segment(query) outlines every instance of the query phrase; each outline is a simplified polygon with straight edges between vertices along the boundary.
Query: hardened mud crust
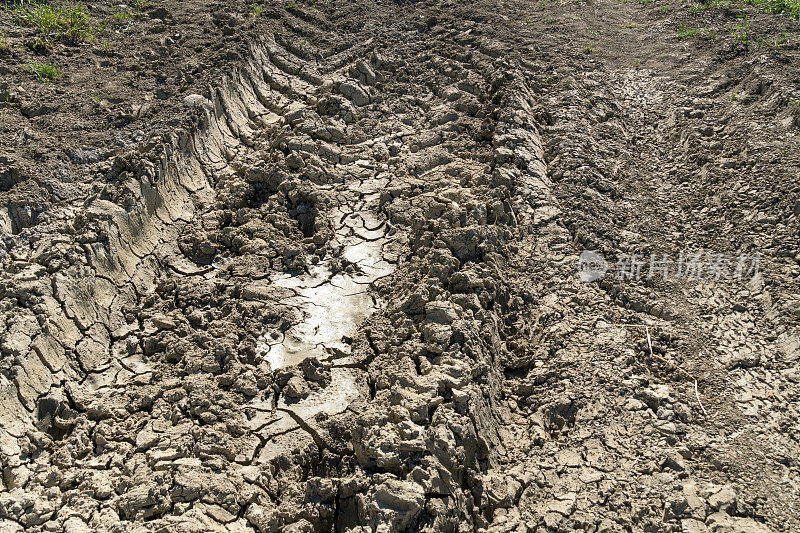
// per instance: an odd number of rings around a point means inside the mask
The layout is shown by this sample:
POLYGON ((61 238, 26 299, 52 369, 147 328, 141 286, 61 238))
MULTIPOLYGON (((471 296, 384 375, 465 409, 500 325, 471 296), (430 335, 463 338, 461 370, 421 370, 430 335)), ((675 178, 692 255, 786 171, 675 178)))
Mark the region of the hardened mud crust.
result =
MULTIPOLYGON (((77 142, 46 136, 60 124, 17 89, 22 70, 11 68, 0 152, 0 531, 541 532, 551 531, 744 532, 798 531, 800 498, 798 427, 800 161, 797 45, 762 49, 738 39, 693 45, 675 36, 675 20, 654 5, 630 3, 360 3, 336 0, 263 6, 203 5, 192 19, 191 2, 150 9, 151 19, 136 24, 165 26, 181 58, 194 54, 178 35, 183 15, 197 56, 211 64, 155 89, 154 112, 96 128, 94 142, 110 142, 106 129, 127 139, 108 150, 78 150, 77 142), (699 250, 761 257, 759 274, 740 279, 622 279, 612 274, 587 284, 578 275, 579 255, 587 249, 611 258, 664 256, 699 250), (36 140, 71 154, 68 167, 35 155, 36 140), (218 32, 226 38, 224 47, 202 50, 218 32)), ((752 11, 751 24, 767 35, 799 31, 797 23, 752 11)), ((80 96, 60 109, 80 116, 80 96)), ((694 17, 683 5, 674 17, 694 17)))

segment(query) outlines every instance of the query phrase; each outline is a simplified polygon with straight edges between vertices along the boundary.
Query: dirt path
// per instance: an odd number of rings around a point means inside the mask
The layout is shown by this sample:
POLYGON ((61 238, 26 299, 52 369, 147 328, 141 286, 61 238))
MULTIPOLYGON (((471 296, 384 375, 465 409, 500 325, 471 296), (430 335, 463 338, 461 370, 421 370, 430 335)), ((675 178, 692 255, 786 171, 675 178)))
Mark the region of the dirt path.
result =
MULTIPOLYGON (((752 532, 798 530, 798 322, 800 161, 797 71, 799 24, 748 6, 618 2, 377 5, 337 1, 261 7, 174 5, 171 12, 152 5, 141 13, 131 49, 178 57, 218 58, 226 66, 204 73, 204 88, 153 63, 157 116, 125 119, 113 135, 132 140, 105 156, 44 160, 37 175, 36 154, 48 142, 74 155, 76 147, 52 135, 60 118, 81 116, 81 78, 16 93, 0 131, 14 150, 1 158, 0 447, 0 529, 12 531, 625 531, 752 532), (29 110, 55 86, 74 99, 33 117, 29 110), (149 44, 147 28, 162 42, 149 44)), ((97 144, 109 143, 111 126, 102 122, 92 132, 97 144)), ((16 48, 3 66, 22 84, 16 48)), ((132 58, 121 53, 106 66, 113 69, 132 58)), ((74 53, 57 47, 56 59, 74 53)))

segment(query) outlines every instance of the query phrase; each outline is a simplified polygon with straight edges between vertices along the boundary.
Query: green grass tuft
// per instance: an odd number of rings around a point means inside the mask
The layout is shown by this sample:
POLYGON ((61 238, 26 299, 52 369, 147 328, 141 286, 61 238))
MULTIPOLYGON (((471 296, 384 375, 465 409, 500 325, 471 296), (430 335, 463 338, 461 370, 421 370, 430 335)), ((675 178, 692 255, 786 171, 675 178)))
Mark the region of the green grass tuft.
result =
POLYGON ((794 19, 800 20, 800 0, 748 0, 748 3, 757 7, 762 10, 775 14, 785 15, 794 19))
POLYGON ((7 39, 4 31, 0 30, 0 53, 4 53, 7 52, 11 50, 11 46, 7 39))
POLYGON ((25 3, 14 11, 21 24, 36 28, 39 34, 38 38, 44 41, 61 41, 71 44, 79 44, 89 41, 94 38, 88 13, 84 7, 77 4, 51 4, 36 1, 25 3))
POLYGON ((45 62, 33 61, 28 64, 29 70, 41 81, 54 81, 62 76, 61 72, 54 64, 45 62))
POLYGON ((677 37, 681 39, 685 39, 697 36, 703 35, 707 32, 707 28, 699 27, 701 28, 695 28, 683 26, 680 26, 677 33, 677 37))
POLYGON ((693 6, 688 10, 692 13, 697 13, 712 9, 713 8, 722 8, 722 9, 731 7, 731 2, 728 0, 710 0, 693 6))
POLYGON ((133 14, 130 9, 124 8, 126 9, 120 9, 114 12, 112 16, 114 20, 113 25, 114 29, 125 31, 129 30, 132 20, 133 14))

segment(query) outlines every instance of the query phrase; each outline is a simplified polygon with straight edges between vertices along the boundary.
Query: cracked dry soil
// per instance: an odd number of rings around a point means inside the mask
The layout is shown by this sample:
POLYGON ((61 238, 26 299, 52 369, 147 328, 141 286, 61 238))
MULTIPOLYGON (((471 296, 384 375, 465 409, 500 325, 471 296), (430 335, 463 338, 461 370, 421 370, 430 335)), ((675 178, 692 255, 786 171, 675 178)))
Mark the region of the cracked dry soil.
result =
MULTIPOLYGON (((244 4, 153 6, 131 51, 168 32, 172 55, 207 61, 179 80, 167 76, 171 66, 158 61, 136 76, 166 83, 151 112, 84 128, 90 152, 59 129, 64 120, 80 120, 91 66, 52 86, 36 89, 5 56, 0 199, 0 531, 224 531, 759 532, 800 530, 799 407, 800 156, 797 115, 799 47, 677 39, 675 29, 682 20, 727 25, 725 10, 700 14, 674 3, 406 3, 337 1, 272 4, 250 16, 244 4), (761 253, 761 273, 748 280, 602 280, 583 284, 577 275, 579 253, 595 249, 608 258, 701 249, 726 254, 761 253)), ((797 22, 750 10, 752 28, 770 36, 799 30, 797 22)), ((134 58, 120 51, 109 68, 134 58)), ((135 96, 119 88, 119 103, 135 96)))

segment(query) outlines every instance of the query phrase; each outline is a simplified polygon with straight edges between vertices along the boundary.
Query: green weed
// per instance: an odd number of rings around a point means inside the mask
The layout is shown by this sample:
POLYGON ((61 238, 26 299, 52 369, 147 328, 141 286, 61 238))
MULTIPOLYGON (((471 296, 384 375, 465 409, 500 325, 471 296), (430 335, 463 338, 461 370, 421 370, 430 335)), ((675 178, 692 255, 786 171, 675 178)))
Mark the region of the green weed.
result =
POLYGON ((113 16, 115 23, 121 24, 126 22, 130 20, 132 15, 130 11, 126 9, 122 9, 113 13, 113 16))
POLYGON ((800 42, 800 34, 788 33, 784 31, 779 35, 775 36, 771 41, 765 41, 765 43, 768 47, 776 49, 786 46, 790 46, 794 43, 800 42))
POLYGON ((15 14, 22 24, 34 27, 38 33, 38 38, 44 42, 55 41, 61 41, 73 44, 80 44, 93 39, 89 17, 85 8, 76 4, 64 4, 58 5, 36 2, 30 2, 17 8, 15 14))
POLYGON ((714 0, 710 1, 707 1, 693 6, 688 10, 692 13, 697 13, 705 11, 714 8, 728 8, 731 6, 731 2, 727 0, 714 0))
MULTIPOLYGON (((130 9, 126 8, 114 12, 112 25, 115 30, 123 31, 124 32, 129 30, 131 26, 132 20, 134 13, 130 9)), ((103 33, 101 30, 97 33, 103 33)))
POLYGON ((62 76, 61 72, 54 64, 45 62, 31 61, 28 65, 29 70, 41 81, 54 81, 62 76))
POLYGON ((750 32, 750 27, 747 15, 745 15, 742 22, 736 25, 731 31, 732 36, 736 42, 743 44, 747 48, 750 44, 751 39, 750 32))
POLYGON ((701 27, 696 28, 688 27, 682 25, 678 28, 677 37, 680 39, 685 39, 706 34, 708 32, 707 28, 701 27))
POLYGON ((795 125, 800 125, 800 101, 792 99, 789 103, 791 110, 791 114, 793 118, 795 125))
POLYGON ((800 0, 746 0, 748 4, 752 5, 764 11, 771 13, 784 15, 797 20, 800 20, 800 0))

